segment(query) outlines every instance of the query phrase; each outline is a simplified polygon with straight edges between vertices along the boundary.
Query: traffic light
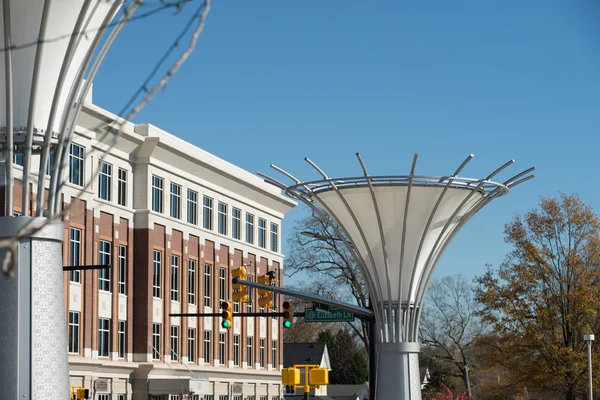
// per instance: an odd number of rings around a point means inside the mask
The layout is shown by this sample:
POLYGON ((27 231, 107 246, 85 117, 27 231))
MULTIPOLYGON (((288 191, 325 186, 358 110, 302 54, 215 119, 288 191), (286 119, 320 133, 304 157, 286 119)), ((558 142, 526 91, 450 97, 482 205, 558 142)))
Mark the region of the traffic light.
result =
POLYGON ((309 377, 309 382, 311 386, 329 385, 328 373, 328 370, 325 368, 313 368, 310 370, 309 377))
POLYGON ((283 327, 285 328, 289 328, 292 326, 293 320, 294 315, 293 306, 290 301, 284 301, 282 305, 283 309, 283 327))
POLYGON ((292 367, 293 368, 286 368, 282 369, 282 384, 287 386, 291 386, 295 387, 295 386, 300 384, 300 370, 292 367))
MULTIPOLYGON (((232 297, 234 301, 247 301, 249 296, 248 295, 248 290, 247 286, 239 284, 234 283, 232 286, 233 292, 232 297)), ((236 268, 231 271, 232 278, 237 278, 241 280, 246 280, 248 275, 247 269, 243 266, 239 266, 241 267, 236 268)))
MULTIPOLYGON (((270 290, 262 289, 258 289, 257 292, 259 296, 258 302, 260 307, 272 307, 274 303, 272 293, 270 290)), ((274 278, 273 274, 264 274, 257 278, 258 283, 271 286, 274 282, 274 278)))
POLYGON ((232 311, 232 306, 231 302, 227 301, 223 301, 221 304, 222 314, 222 319, 221 326, 226 329, 230 329, 232 326, 232 320, 233 316, 232 311))

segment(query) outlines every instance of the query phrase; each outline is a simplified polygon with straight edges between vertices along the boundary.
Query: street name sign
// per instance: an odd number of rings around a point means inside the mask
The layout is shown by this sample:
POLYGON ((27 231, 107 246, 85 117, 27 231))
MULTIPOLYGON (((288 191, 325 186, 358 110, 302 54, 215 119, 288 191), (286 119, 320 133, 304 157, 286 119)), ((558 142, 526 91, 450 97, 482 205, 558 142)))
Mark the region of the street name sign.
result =
POLYGON ((344 310, 337 308, 331 308, 330 311, 326 311, 314 309, 305 309, 305 321, 308 322, 349 322, 354 321, 354 315, 352 312, 344 310))

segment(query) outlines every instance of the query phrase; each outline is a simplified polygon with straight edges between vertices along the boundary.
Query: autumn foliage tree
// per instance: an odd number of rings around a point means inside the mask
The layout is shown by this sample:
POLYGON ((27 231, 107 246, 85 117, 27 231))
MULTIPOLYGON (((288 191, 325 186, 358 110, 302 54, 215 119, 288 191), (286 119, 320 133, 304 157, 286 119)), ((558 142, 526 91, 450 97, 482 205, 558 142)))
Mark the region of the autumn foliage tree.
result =
MULTIPOLYGON (((562 393, 569 400, 585 396, 587 377, 587 354, 583 334, 599 333, 600 323, 600 221, 593 211, 575 195, 560 194, 558 198, 542 198, 538 208, 522 216, 515 217, 505 228, 505 241, 514 247, 502 265, 477 278, 476 298, 484 308, 482 319, 492 325, 490 332, 479 344, 487 349, 483 354, 487 363, 502 366, 512 372, 511 376, 514 384, 525 384, 529 390, 550 390, 562 393)), ((600 358, 595 355, 593 361, 595 371, 600 369, 600 358)), ((600 380, 595 386, 600 388, 600 380)))

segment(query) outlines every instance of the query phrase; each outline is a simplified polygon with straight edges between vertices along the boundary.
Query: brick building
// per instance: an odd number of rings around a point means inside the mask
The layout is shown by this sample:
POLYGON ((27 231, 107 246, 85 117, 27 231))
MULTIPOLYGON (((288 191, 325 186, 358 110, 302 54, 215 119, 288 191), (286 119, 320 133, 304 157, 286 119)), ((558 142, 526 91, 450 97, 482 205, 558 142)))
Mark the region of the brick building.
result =
MULTIPOLYGON (((215 400, 276 400, 283 396, 280 374, 283 365, 281 322, 271 317, 235 318, 231 330, 221 328, 220 317, 168 317, 169 313, 219 312, 220 300, 231 299, 230 268, 247 265, 253 278, 272 270, 282 277, 281 224, 283 216, 296 204, 255 176, 151 125, 125 125, 123 134, 99 165, 98 156, 107 148, 94 128, 116 120, 117 116, 89 103, 83 108, 70 151, 62 204, 73 207, 65 220, 64 265, 110 264, 112 269, 65 272, 64 287, 71 385, 88 388, 96 400, 152 399, 179 400, 178 393, 190 388, 196 392, 194 399, 215 400), (75 199, 90 180, 97 165, 101 173, 80 198, 75 199)), ((19 216, 22 171, 18 157, 15 161, 15 214, 19 216)), ((252 304, 234 304, 234 311, 259 311, 255 293, 252 304)), ((32 190, 37 187, 37 176, 33 176, 32 190)))

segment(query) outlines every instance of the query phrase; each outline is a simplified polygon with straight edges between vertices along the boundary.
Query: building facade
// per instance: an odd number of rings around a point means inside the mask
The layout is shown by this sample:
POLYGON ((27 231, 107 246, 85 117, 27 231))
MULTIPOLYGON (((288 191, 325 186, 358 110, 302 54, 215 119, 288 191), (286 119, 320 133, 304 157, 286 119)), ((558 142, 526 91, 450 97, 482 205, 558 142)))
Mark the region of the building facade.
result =
MULTIPOLYGON (((274 270, 281 285, 283 258, 281 251, 281 224, 283 217, 295 204, 259 178, 152 125, 125 124, 113 147, 107 150, 113 136, 95 128, 116 122, 117 116, 89 103, 83 109, 71 146, 63 191, 63 206, 71 208, 65 219, 63 265, 111 265, 109 269, 65 271, 64 284, 71 385, 88 388, 95 400, 176 400, 189 390, 194 391, 194 400, 275 400, 283 397, 280 372, 283 362, 281 321, 272 317, 235 318, 230 330, 221 328, 221 317, 170 317, 169 313, 199 313, 220 312, 220 301, 232 299, 230 269, 245 265, 253 278, 274 270), (99 176, 94 176, 95 168, 99 168, 99 176)), ((15 157, 15 215, 20 215, 22 169, 15 157)), ((234 303, 234 311, 259 311, 256 294, 251 291, 251 303, 234 303)), ((32 191, 37 187, 37 176, 33 176, 32 191)))

